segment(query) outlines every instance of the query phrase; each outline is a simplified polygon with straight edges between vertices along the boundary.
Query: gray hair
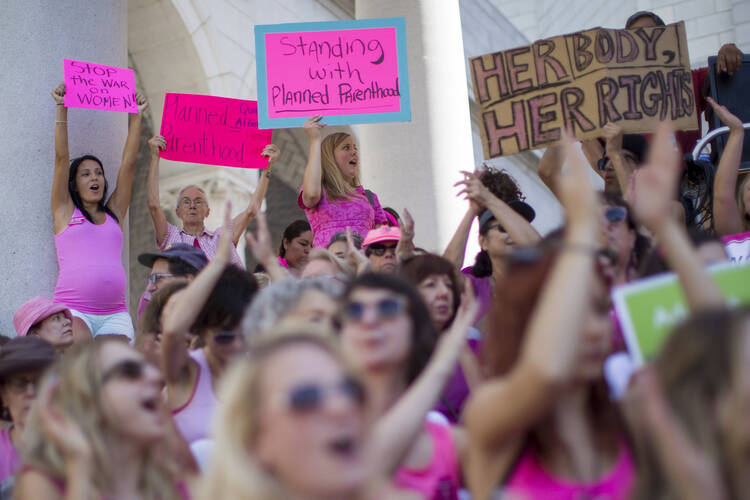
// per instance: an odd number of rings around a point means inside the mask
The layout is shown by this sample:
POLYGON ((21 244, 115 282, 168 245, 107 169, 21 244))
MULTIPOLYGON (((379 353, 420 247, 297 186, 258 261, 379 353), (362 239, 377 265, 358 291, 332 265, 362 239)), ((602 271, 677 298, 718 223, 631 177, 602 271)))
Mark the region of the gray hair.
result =
POLYGON ((185 190, 189 189, 190 188, 194 188, 201 192, 204 196, 206 199, 206 204, 208 207, 208 197, 205 191, 200 187, 196 185, 192 184, 181 188, 177 195, 176 200, 176 204, 175 209, 179 208, 180 202, 180 201, 185 190))
POLYGON ((242 321, 242 329, 245 340, 249 343, 261 332, 268 330, 277 324, 281 319, 298 305, 302 297, 307 291, 314 290, 324 293, 334 300, 338 300, 343 294, 343 284, 335 278, 324 276, 314 278, 298 280, 288 279, 272 283, 256 294, 242 321))

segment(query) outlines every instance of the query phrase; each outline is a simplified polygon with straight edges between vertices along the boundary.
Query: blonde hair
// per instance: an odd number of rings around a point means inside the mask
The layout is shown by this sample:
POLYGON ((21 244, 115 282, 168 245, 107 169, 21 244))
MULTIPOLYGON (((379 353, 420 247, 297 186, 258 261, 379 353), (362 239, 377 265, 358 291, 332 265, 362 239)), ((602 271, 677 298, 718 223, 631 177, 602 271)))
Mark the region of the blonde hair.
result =
POLYGON ((747 213, 750 207, 746 207, 744 201, 744 193, 747 183, 750 182, 750 173, 746 173, 744 177, 737 187, 736 198, 738 210, 743 226, 745 231, 750 231, 750 214, 747 213))
POLYGON ((273 355, 293 345, 306 344, 316 346, 327 352, 342 365, 347 366, 342 355, 332 341, 332 334, 301 327, 293 327, 270 332, 254 345, 249 359, 242 359, 235 362, 223 379, 220 387, 218 399, 220 404, 214 426, 215 446, 210 465, 199 484, 197 499, 202 500, 285 500, 289 496, 282 485, 273 475, 254 459, 248 451, 257 438, 259 432, 260 388, 262 376, 266 363, 273 355))
POLYGON ((329 262, 337 269, 339 273, 343 275, 347 278, 354 278, 355 272, 350 266, 350 265, 327 250, 322 248, 315 248, 310 251, 308 259, 308 263, 314 260, 323 260, 329 262))
POLYGON ((352 196, 361 196, 355 193, 355 188, 361 185, 357 174, 351 184, 345 180, 336 162, 334 153, 336 148, 351 135, 340 132, 328 135, 324 138, 321 144, 321 152, 322 184, 326 191, 326 194, 329 200, 351 199, 352 196))
MULTIPOLYGON (((102 405, 103 379, 100 359, 103 348, 111 342, 121 342, 113 339, 78 344, 49 370, 43 381, 45 385, 56 382, 58 386, 52 397, 52 402, 57 409, 77 425, 87 439, 92 451, 92 467, 88 480, 101 493, 105 493, 118 475, 118 464, 112 463, 110 449, 117 424, 107 417, 102 405)), ((66 464, 62 451, 41 432, 40 410, 36 405, 32 405, 25 432, 22 462, 52 477, 62 479, 66 478, 66 464)), ((180 498, 177 488, 178 479, 175 468, 165 455, 158 451, 161 446, 157 444, 144 451, 139 460, 142 470, 139 485, 143 498, 164 500, 180 498)))

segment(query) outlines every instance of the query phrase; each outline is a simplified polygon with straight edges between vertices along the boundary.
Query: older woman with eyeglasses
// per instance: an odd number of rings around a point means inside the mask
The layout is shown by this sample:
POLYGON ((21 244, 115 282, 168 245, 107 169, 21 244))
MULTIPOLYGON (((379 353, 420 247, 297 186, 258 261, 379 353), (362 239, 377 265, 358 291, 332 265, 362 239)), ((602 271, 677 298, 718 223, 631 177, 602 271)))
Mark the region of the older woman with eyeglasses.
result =
POLYGON ((55 361, 55 352, 51 344, 35 336, 14 338, 0 348, 0 403, 2 407, 1 419, 11 422, 10 428, 0 430, 0 498, 9 498, 13 485, 13 476, 20 463, 19 452, 22 448, 22 435, 26 426, 27 415, 36 396, 36 385, 44 369, 55 361))

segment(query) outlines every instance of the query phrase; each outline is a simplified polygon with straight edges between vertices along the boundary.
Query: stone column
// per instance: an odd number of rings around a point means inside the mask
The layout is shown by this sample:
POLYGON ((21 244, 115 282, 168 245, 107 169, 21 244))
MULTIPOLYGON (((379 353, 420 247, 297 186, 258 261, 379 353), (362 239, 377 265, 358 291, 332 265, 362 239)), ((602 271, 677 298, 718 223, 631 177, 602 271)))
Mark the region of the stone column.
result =
POLYGON ((360 143, 363 184, 377 193, 383 204, 392 206, 399 212, 408 207, 416 222, 416 244, 428 250, 442 253, 467 207, 466 202, 456 198, 457 189, 452 185, 460 179, 459 170, 473 170, 472 139, 461 25, 458 0, 378 0, 356 0, 356 19, 383 17, 405 17, 412 113, 412 121, 407 123, 389 123, 357 126, 360 143))
MULTIPOLYGON (((0 334, 15 335, 11 317, 18 306, 33 296, 42 295, 51 296, 57 279, 57 265, 50 202, 54 155, 55 104, 49 93, 63 80, 63 58, 77 59, 115 66, 127 66, 127 25, 126 2, 119 0, 61 0, 54 2, 43 0, 0 0, 0 93, 0 180, 0 197, 3 201, 0 230, 3 240, 0 246, 0 334)), ((111 191, 114 187, 127 131, 128 115, 121 113, 71 108, 68 114, 69 141, 71 157, 91 152, 103 160, 111 191)))

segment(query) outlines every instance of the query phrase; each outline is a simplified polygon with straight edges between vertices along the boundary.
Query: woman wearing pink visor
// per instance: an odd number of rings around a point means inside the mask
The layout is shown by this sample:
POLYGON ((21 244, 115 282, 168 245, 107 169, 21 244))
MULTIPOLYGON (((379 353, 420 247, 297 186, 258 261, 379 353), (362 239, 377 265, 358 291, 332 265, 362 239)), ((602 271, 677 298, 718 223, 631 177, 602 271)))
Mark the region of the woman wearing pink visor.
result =
POLYGON ((72 332, 72 316, 70 311, 64 304, 56 303, 46 297, 38 296, 26 302, 18 308, 13 317, 13 322, 18 336, 36 335, 50 343, 59 354, 73 344, 74 340, 84 340, 82 339, 74 339, 72 332))

